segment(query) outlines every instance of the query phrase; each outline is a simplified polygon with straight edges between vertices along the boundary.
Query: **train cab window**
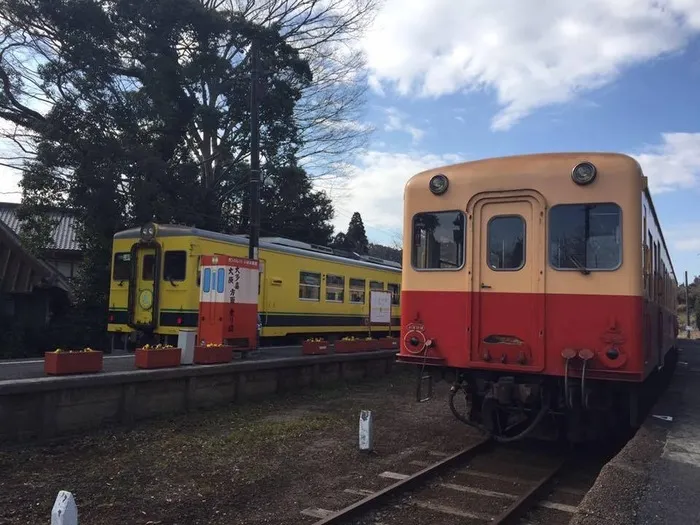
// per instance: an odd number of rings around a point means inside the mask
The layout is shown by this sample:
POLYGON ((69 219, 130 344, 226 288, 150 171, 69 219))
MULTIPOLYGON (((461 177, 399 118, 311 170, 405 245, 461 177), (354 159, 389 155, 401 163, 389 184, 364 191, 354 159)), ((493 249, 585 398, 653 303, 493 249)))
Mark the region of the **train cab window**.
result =
POLYGON ((345 278, 342 276, 332 275, 328 274, 326 278, 326 302, 344 302, 344 282, 345 278))
POLYGON ((400 303, 400 285, 392 283, 388 283, 387 288, 392 294, 391 303, 394 306, 398 306, 400 303))
POLYGON ((465 221, 464 214, 459 211, 449 211, 445 212, 429 212, 416 214, 413 219, 412 265, 417 270, 432 270, 436 269, 451 270, 457 270, 462 268, 464 261, 465 231, 465 221))
POLYGON ((154 281, 155 260, 155 256, 152 254, 147 254, 143 256, 142 280, 147 281, 154 281))
POLYGON ((488 260, 489 267, 494 270, 508 270, 512 271, 521 269, 525 263, 525 220, 519 216, 495 216, 489 221, 487 230, 488 260))
POLYGON ((312 301, 320 301, 320 293, 321 275, 317 273, 304 272, 300 272, 299 291, 299 297, 301 300, 312 301))
POLYGON ((621 210, 618 205, 610 203, 555 205, 549 212, 549 258, 553 268, 563 270, 614 270, 620 266, 622 257, 621 226, 621 210))
POLYGON ((131 273, 131 253, 127 252, 121 252, 116 254, 115 252, 113 266, 113 281, 126 281, 130 279, 131 273))
POLYGON ((350 303, 365 304, 365 279, 357 279, 351 278, 349 281, 350 303))
POLYGON ((163 280, 166 281, 184 281, 186 277, 186 269, 187 255, 185 251, 166 251, 164 255, 163 280))

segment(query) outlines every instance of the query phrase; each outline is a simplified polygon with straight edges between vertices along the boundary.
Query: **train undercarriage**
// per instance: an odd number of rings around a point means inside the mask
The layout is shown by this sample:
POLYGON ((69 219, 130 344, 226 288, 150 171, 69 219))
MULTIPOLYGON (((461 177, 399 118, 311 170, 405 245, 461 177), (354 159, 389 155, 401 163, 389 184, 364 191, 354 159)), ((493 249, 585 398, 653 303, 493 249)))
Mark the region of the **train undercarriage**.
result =
MULTIPOLYGON (((678 356, 677 350, 673 348, 667 353, 664 366, 652 373, 644 383, 629 383, 573 378, 526 375, 509 375, 473 370, 443 370, 444 379, 453 379, 448 401, 451 412, 460 421, 490 435, 498 442, 511 442, 527 438, 575 443, 626 438, 639 426, 660 393, 664 390, 673 374, 678 356)), ((421 397, 421 384, 417 397, 421 397)))

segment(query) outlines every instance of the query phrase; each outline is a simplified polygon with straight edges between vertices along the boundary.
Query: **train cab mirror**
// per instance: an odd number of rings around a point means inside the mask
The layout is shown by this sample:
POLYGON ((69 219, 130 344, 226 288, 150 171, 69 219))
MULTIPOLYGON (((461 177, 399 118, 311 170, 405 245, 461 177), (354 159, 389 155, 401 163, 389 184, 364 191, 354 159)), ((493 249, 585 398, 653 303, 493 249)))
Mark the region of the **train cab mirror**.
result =
POLYGON ((433 194, 438 195, 444 194, 448 190, 449 182, 446 176, 442 174, 438 174, 431 178, 429 184, 430 190, 433 194))
POLYGON ((141 240, 147 242, 152 240, 155 238, 157 231, 157 226, 153 223, 148 223, 142 227, 140 232, 141 240))
POLYGON ((591 183, 595 180, 597 173, 596 167, 592 163, 588 162, 583 162, 578 164, 573 168, 571 176, 575 183, 581 185, 586 185, 591 183))

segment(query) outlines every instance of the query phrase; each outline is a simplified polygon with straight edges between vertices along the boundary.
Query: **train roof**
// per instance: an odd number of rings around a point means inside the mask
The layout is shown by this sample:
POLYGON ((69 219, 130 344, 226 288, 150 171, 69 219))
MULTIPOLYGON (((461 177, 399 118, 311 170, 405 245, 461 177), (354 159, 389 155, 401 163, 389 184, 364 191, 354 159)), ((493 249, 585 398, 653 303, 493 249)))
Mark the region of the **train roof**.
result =
MULTIPOLYGON (((337 263, 346 264, 385 271, 390 270, 400 272, 402 268, 401 264, 376 257, 361 255, 356 253, 279 237, 261 237, 259 244, 259 248, 271 251, 315 258, 337 263)), ((247 235, 227 234, 205 230, 189 226, 170 224, 157 224, 158 230, 157 237, 170 237, 193 236, 211 240, 247 246, 249 241, 247 235)), ((113 239, 139 239, 141 235, 141 228, 131 228, 116 233, 113 239)))

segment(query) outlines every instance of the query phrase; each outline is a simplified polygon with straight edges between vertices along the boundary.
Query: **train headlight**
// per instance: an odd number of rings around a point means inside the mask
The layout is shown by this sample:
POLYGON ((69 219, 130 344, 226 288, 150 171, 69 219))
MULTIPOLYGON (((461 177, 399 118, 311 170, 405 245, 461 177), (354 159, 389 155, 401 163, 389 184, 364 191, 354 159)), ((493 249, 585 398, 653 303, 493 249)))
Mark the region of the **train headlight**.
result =
POLYGON ((606 351, 606 355, 609 359, 614 360, 618 358, 620 354, 618 349, 614 347, 612 347, 606 351))
POLYGON ((157 231, 157 226, 153 223, 148 223, 141 228, 140 234, 143 241, 150 241, 154 239, 156 235, 157 231))
POLYGON ((434 175, 430 180, 429 185, 430 190, 433 194, 438 195, 444 194, 448 190, 449 182, 446 176, 442 174, 434 175))
POLYGON ((596 167, 592 163, 588 162, 583 162, 578 164, 573 168, 571 176, 575 183, 581 185, 585 185, 589 184, 595 180, 597 173, 596 167))

